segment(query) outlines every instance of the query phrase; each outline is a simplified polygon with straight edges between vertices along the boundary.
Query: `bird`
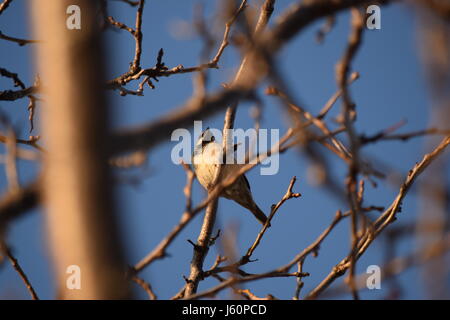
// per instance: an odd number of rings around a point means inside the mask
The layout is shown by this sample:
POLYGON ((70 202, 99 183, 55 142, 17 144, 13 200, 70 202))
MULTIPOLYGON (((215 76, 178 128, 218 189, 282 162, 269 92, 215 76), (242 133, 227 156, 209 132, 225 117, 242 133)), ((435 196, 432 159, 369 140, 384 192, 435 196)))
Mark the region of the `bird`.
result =
MULTIPOLYGON (((208 127, 199 137, 193 151, 192 158, 193 167, 198 180, 203 187, 208 191, 213 187, 215 175, 221 163, 220 157, 223 157, 222 145, 217 142, 208 127)), ((220 196, 234 201, 245 208, 249 210, 262 225, 266 224, 268 218, 258 206, 253 199, 249 182, 245 175, 241 174, 234 183, 223 190, 220 196)), ((219 181, 224 180, 236 173, 244 164, 231 163, 233 164, 223 164, 220 174, 219 181)), ((238 146, 235 144, 234 152, 238 146)))

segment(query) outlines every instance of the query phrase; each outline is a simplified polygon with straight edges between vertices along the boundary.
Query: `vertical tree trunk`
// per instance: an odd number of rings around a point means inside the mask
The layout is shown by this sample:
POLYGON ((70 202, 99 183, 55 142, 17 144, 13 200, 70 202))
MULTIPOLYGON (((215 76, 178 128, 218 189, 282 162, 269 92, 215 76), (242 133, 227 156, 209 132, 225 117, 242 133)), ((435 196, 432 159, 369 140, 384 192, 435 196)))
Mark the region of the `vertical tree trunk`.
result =
POLYGON ((42 133, 47 151, 45 155, 44 197, 49 244, 51 250, 57 282, 59 298, 66 299, 111 299, 126 298, 129 294, 125 277, 123 259, 116 226, 115 207, 112 202, 112 192, 110 174, 107 164, 108 138, 108 115, 103 90, 103 55, 99 30, 95 18, 99 2, 92 0, 42 0, 30 2, 33 19, 33 29, 37 38, 44 42, 37 47, 38 66, 44 89, 45 103, 42 108, 42 133), (68 30, 66 20, 71 16, 65 12, 70 5, 77 5, 81 10, 81 29, 68 30), (67 280, 71 275, 66 273, 70 265, 79 265, 81 272, 81 289, 71 289, 66 286, 67 280))

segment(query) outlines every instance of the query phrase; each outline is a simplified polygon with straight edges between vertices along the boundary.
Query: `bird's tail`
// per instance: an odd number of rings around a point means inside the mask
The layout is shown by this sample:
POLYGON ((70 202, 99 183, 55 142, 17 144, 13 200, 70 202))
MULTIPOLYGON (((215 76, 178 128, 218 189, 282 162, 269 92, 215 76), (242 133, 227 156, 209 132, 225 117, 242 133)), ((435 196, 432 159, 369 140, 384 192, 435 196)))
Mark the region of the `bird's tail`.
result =
MULTIPOLYGON (((254 203, 254 204, 253 208, 249 208, 250 210, 259 222, 264 226, 268 219, 267 217, 261 209, 254 203)), ((270 227, 270 222, 268 226, 270 227)))
MULTIPOLYGON (((243 201, 243 199, 236 199, 235 201, 252 212, 252 213, 259 222, 263 225, 265 224, 268 219, 266 215, 264 213, 253 200, 254 199, 245 199, 248 201, 243 201)), ((270 224, 269 222, 269 226, 270 228, 270 224)))

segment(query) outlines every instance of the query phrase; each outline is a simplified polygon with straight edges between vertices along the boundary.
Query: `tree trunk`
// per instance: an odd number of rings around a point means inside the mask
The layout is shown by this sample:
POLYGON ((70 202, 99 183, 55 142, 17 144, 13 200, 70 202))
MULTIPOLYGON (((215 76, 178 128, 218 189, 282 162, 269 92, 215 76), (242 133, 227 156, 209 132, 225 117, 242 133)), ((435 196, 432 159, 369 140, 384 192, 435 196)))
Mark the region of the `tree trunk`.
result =
POLYGON ((44 168, 44 198, 49 244, 56 274, 59 298, 66 299, 118 299, 128 297, 129 293, 125 276, 123 258, 117 230, 115 208, 113 202, 110 172, 107 165, 108 137, 108 110, 106 106, 103 88, 104 84, 102 63, 104 60, 98 24, 95 17, 98 7, 98 2, 93 0, 42 0, 30 2, 33 19, 34 36, 43 42, 37 46, 38 67, 44 89, 45 102, 42 108, 42 131, 46 148, 44 168), (66 22, 72 14, 66 12, 69 5, 77 5, 81 10, 81 29, 68 30, 66 22), (78 266, 81 273, 81 289, 71 289, 70 283, 77 274, 67 273, 70 265, 78 266))

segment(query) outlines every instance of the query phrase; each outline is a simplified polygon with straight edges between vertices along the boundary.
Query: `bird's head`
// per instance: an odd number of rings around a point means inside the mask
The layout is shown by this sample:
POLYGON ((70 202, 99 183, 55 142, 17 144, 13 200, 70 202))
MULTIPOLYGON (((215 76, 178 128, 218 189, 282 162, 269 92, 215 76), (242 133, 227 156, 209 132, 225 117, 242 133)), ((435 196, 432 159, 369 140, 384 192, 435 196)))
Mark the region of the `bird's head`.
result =
POLYGON ((195 153, 199 153, 202 152, 205 147, 210 143, 215 141, 215 136, 214 136, 209 128, 209 126, 207 129, 202 132, 202 133, 199 137, 196 143, 194 151, 195 153))

